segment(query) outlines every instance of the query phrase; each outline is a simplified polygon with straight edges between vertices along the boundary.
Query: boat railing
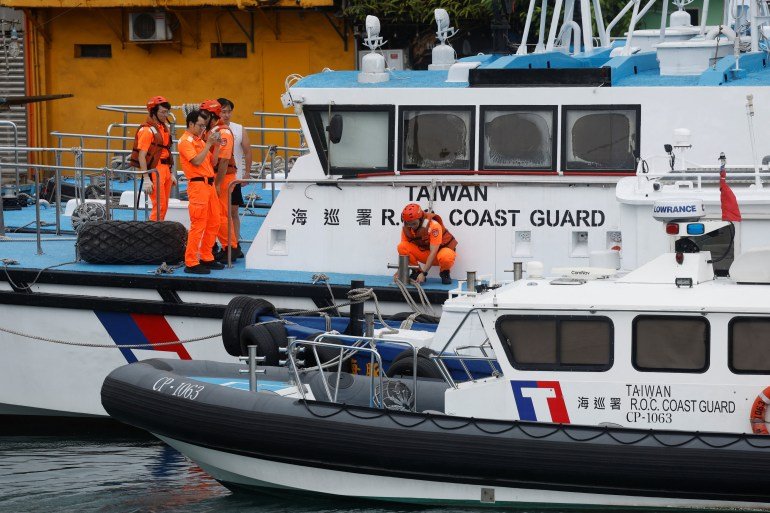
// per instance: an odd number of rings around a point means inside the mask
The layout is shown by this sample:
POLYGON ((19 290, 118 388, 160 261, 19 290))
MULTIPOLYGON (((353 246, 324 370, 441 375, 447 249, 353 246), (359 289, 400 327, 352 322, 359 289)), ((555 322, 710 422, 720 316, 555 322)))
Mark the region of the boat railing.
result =
POLYGON ((473 374, 467 365, 466 361, 486 361, 490 368, 492 376, 500 376, 499 370, 495 367, 496 357, 488 354, 487 350, 495 353, 488 338, 485 341, 478 345, 471 345, 459 346, 454 349, 454 355, 439 354, 435 355, 431 355, 445 379, 453 388, 457 388, 455 380, 451 376, 451 374, 445 364, 445 360, 457 360, 462 367, 469 381, 475 382, 477 381, 473 374), (477 350, 483 355, 480 358, 460 353, 469 350, 477 350))
MULTIPOLYGON (((34 185, 37 198, 35 202, 36 214, 36 231, 38 246, 38 254, 42 254, 41 238, 40 199, 41 186, 40 179, 40 171, 54 171, 54 190, 56 222, 56 235, 61 235, 61 193, 62 171, 74 172, 80 186, 76 198, 80 206, 86 202, 85 192, 86 188, 85 181, 86 174, 104 175, 105 191, 105 212, 108 220, 111 216, 111 204, 110 175, 113 170, 107 167, 99 168, 83 166, 83 156, 87 153, 93 153, 97 154, 108 150, 100 149, 88 149, 79 147, 71 148, 52 148, 30 147, 0 147, 0 155, 7 152, 19 151, 28 152, 49 152, 54 154, 57 162, 61 162, 61 154, 66 152, 75 154, 75 165, 71 166, 59 164, 36 164, 28 163, 23 166, 34 170, 34 185)), ((157 168, 146 171, 125 170, 126 173, 137 176, 147 173, 158 174, 157 168)), ((134 220, 137 220, 138 204, 134 201, 132 205, 134 220)), ((8 163, 0 161, 0 171, 4 168, 13 167, 15 163, 8 163)), ((155 188, 157 196, 156 202, 160 203, 160 188, 155 188)), ((134 198, 137 193, 136 183, 134 179, 134 198)), ((145 206, 145 216, 147 216, 147 207, 145 206)))
MULTIPOLYGON (((6 120, 0 120, 0 127, 8 127, 11 129, 13 136, 13 146, 16 147, 19 145, 19 132, 17 124, 12 121, 6 120)), ((20 155, 18 150, 14 152, 14 160, 15 178, 14 183, 16 192, 18 192, 20 187, 20 167, 23 167, 20 162, 20 155)), ((0 180, 0 188, 3 184, 0 180)))
POLYGON ((252 144, 251 147, 260 151, 260 159, 265 161, 266 155, 272 145, 283 154, 283 158, 284 172, 288 174, 290 157, 295 155, 301 155, 309 151, 307 147, 303 132, 301 128, 293 128, 289 127, 289 121, 292 120, 298 122, 298 116, 294 114, 262 112, 258 111, 252 114, 258 117, 259 121, 258 127, 248 127, 244 126, 244 130, 259 134, 259 144, 252 144), (272 133, 277 133, 282 135, 283 144, 279 146, 270 144, 265 138, 272 133), (266 121, 277 117, 282 127, 276 128, 265 126, 266 121), (299 138, 299 147, 289 145, 289 138, 291 134, 296 134, 299 138))
POLYGON ((318 351, 318 347, 325 347, 339 350, 339 355, 325 364, 314 367, 321 373, 336 365, 335 386, 331 388, 325 376, 321 379, 327 399, 335 404, 338 400, 338 394, 343 362, 360 352, 369 356, 368 374, 370 379, 369 403, 371 407, 385 408, 383 393, 383 361, 376 344, 380 342, 404 346, 407 350, 411 350, 413 357, 412 382, 413 396, 411 411, 418 411, 417 364, 417 347, 408 340, 391 337, 386 338, 373 336, 357 336, 332 333, 322 333, 313 340, 291 340, 286 349, 288 369, 293 374, 303 399, 305 399, 305 392, 303 386, 298 386, 301 382, 298 368, 298 364, 303 362, 297 359, 300 351, 311 348, 316 362, 320 362, 318 351), (323 342, 327 339, 350 341, 352 345, 343 345, 338 342, 323 342), (375 387, 375 380, 379 380, 379 386, 375 387))

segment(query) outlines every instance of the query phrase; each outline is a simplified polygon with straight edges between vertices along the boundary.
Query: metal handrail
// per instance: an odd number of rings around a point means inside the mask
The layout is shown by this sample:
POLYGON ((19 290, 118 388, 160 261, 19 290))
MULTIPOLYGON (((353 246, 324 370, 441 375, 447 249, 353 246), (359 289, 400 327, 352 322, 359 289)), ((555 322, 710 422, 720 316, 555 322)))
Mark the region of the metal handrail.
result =
MULTIPOLYGON (((0 126, 7 126, 11 127, 13 131, 14 147, 17 147, 19 143, 18 136, 18 128, 17 124, 11 121, 7 120, 0 120, 0 126)), ((16 165, 15 178, 15 183, 16 191, 18 191, 20 186, 19 175, 19 151, 17 150, 14 154, 14 161, 16 165)), ((0 187, 2 184, 2 180, 0 177, 0 187)))
MULTIPOLYGON (((313 340, 320 341, 324 338, 332 338, 340 340, 361 341, 369 341, 370 348, 376 350, 375 342, 387 342, 405 346, 412 351, 413 359, 413 374, 412 374, 414 394, 414 404, 413 409, 417 410, 417 360, 418 350, 416 346, 409 341, 404 339, 361 336, 357 336, 331 333, 322 333, 313 340)), ((341 370, 342 358, 342 351, 338 365, 338 372, 337 391, 339 388, 339 371, 341 370)), ((359 347, 343 346, 343 350, 357 350, 359 347)), ((316 361, 319 361, 317 351, 313 348, 316 361)), ((373 377, 374 374, 374 366, 370 365, 373 377)), ((380 374, 382 374, 382 365, 380 360, 380 374)), ((328 387, 325 386, 327 393, 329 392, 328 387)), ((333 402, 336 402, 336 392, 333 402)), ((371 365, 375 362, 370 361, 371 365)))
MULTIPOLYGON (((360 352, 369 353, 371 360, 376 362, 380 370, 375 377, 379 378, 379 388, 381 395, 384 390, 383 383, 382 360, 381 356, 375 347, 354 347, 320 341, 324 337, 338 337, 332 334, 322 334, 313 341, 303 340, 294 340, 289 343, 287 347, 287 355, 289 359, 289 366, 294 375, 298 389, 303 399, 306 400, 305 390, 300 377, 295 358, 296 347, 299 345, 311 346, 318 361, 317 347, 327 347, 340 350, 340 360, 338 364, 337 380, 334 397, 332 395, 322 369, 319 364, 319 370, 324 389, 330 402, 336 402, 337 394, 341 373, 342 355, 347 350, 355 352, 360 352)), ((372 365, 370 377, 370 407, 384 408, 384 399, 377 400, 377 394, 375 393, 374 380, 375 378, 374 367, 372 365)), ((364 339, 368 337, 356 337, 364 339)))
MULTIPOLYGON (((91 168, 82 165, 82 158, 82 153, 100 153, 107 150, 97 149, 68 148, 24 147, 0 147, 0 153, 14 151, 41 152, 53 152, 57 158, 57 162, 60 162, 60 154, 67 152, 75 153, 77 163, 81 164, 73 166, 36 164, 25 164, 25 167, 35 170, 36 176, 35 188, 37 197, 36 208, 37 235, 39 240, 40 234, 39 201, 40 197, 39 170, 54 170, 56 186, 56 233, 60 235, 61 227, 60 211, 61 193, 61 170, 78 172, 80 179, 80 195, 81 205, 85 200, 85 172, 90 171, 105 175, 105 207, 108 220, 110 215, 110 174, 112 170, 108 167, 100 168, 91 168)), ((146 173, 153 173, 158 178, 157 183, 159 183, 159 171, 154 168, 146 171, 124 171, 128 174, 139 175, 146 173)), ((160 203, 160 186, 156 188, 158 210, 160 203)), ((0 168, 13 166, 13 164, 0 162, 0 168)), ((136 203, 134 203, 134 220, 138 219, 136 203)), ((136 183, 134 179, 134 198, 137 194, 136 183)))

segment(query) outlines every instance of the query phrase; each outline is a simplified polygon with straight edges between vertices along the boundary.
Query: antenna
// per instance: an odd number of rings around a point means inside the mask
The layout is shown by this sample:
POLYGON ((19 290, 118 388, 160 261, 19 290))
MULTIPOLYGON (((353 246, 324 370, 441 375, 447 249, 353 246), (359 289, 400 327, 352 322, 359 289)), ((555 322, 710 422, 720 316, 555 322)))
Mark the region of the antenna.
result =
POLYGON ((451 46, 447 44, 447 40, 452 37, 458 32, 455 28, 450 26, 450 20, 448 12, 444 9, 439 8, 434 11, 435 18, 437 26, 437 37, 440 43, 432 49, 432 61, 428 68, 430 70, 448 70, 456 61, 456 55, 454 50, 451 46))
POLYGON ((375 16, 371 15, 367 15, 365 20, 366 32, 367 37, 364 39, 363 44, 370 49, 369 53, 363 56, 361 70, 358 76, 358 81, 362 83, 372 83, 385 82, 389 80, 389 76, 386 70, 386 64, 384 55, 376 51, 386 43, 380 35, 380 20, 375 16))
POLYGON ((455 28, 450 26, 450 20, 448 12, 444 9, 439 8, 435 10, 435 18, 437 25, 437 37, 439 40, 440 44, 445 44, 448 39, 454 36, 458 32, 455 28))
POLYGON ((367 37, 364 40, 363 44, 373 52, 380 48, 384 43, 383 38, 379 36, 381 27, 379 19, 375 16, 371 15, 367 15, 365 21, 367 37))

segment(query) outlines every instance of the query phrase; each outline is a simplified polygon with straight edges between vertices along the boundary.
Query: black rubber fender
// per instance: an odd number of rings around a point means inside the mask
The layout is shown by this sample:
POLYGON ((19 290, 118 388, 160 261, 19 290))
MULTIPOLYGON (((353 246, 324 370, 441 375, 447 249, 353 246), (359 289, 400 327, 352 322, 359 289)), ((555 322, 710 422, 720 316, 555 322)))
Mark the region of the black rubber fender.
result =
POLYGON ((257 345, 257 357, 265 357, 265 360, 258 365, 271 366, 278 366, 280 358, 279 348, 281 345, 281 330, 283 330, 283 344, 285 347, 286 335, 286 331, 282 324, 277 323, 257 324, 249 325, 243 328, 240 334, 240 344, 243 357, 248 354, 248 345, 257 345))
MULTIPOLYGON (((441 379, 444 378, 438 368, 436 363, 426 356, 418 355, 417 360, 417 377, 441 379)), ((386 374, 388 377, 403 376, 413 376, 413 367, 414 357, 410 355, 404 357, 390 365, 386 374)))
POLYGON ((241 332, 245 327, 255 323, 258 317, 263 315, 274 317, 279 317, 274 305, 264 299, 245 296, 235 296, 228 304, 225 310, 222 321, 222 337, 224 347, 228 354, 235 356, 245 356, 242 350, 241 341, 241 332))
MULTIPOLYGON (((391 366, 398 361, 406 357, 412 357, 414 353, 413 353, 412 349, 406 349, 395 356, 391 362, 391 366)), ((438 354, 437 352, 431 349, 424 347, 418 348, 417 353, 418 356, 422 356, 428 358, 432 355, 438 354)))
POLYGON ((176 264, 184 260, 184 256, 188 232, 182 224, 170 221, 153 222, 147 221, 108 221, 90 221, 83 224, 77 232, 77 246, 80 258, 87 262, 97 264, 121 264, 125 265, 156 264, 176 264))

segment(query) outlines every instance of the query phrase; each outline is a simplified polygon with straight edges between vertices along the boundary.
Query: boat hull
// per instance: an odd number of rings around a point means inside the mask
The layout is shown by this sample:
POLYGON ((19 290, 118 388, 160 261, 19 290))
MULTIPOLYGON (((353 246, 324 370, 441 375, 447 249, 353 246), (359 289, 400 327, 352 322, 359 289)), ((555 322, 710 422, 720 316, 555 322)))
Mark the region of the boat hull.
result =
POLYGON ((766 507, 770 501, 763 472, 770 462, 770 439, 751 435, 705 434, 483 420, 449 416, 436 413, 416 413, 302 400, 205 385, 179 369, 175 362, 155 361, 116 368, 102 386, 102 402, 111 416, 163 438, 228 486, 292 488, 314 493, 408 502, 508 505, 512 503, 552 503, 641 507, 766 507), (158 388, 159 379, 197 384, 199 393, 187 398, 178 396, 168 386, 158 388))

